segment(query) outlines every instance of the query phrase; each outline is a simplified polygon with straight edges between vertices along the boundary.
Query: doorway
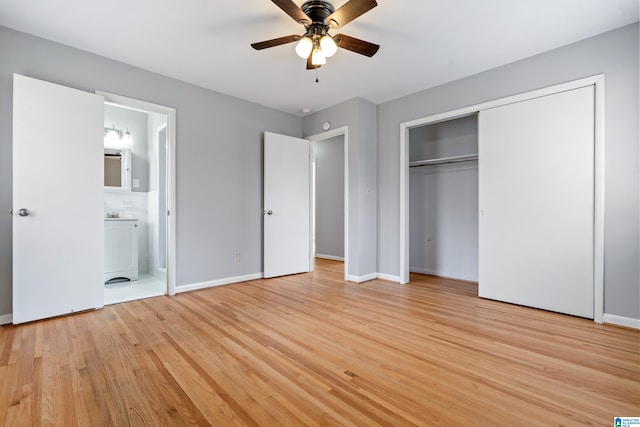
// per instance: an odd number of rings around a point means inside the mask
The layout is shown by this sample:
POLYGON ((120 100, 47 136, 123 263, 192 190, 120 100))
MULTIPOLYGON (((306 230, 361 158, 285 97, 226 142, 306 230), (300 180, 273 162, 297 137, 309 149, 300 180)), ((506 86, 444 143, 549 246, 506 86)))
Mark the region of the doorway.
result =
POLYGON ((348 127, 345 126, 308 137, 312 146, 312 237, 313 241, 312 252, 312 258, 321 258, 344 262, 344 269, 345 281, 349 276, 349 243, 348 175, 348 127))
MULTIPOLYGON (((175 294, 174 250, 173 232, 175 225, 173 217, 175 199, 174 195, 173 156, 175 149, 175 110, 161 106, 114 95, 99 93, 105 97, 105 147, 115 146, 130 154, 128 177, 131 181, 125 183, 124 189, 104 188, 105 223, 113 224, 113 216, 119 225, 132 224, 126 246, 136 252, 134 259, 135 268, 126 274, 111 273, 105 277, 105 305, 168 294, 175 294), (135 239, 133 247, 130 239, 135 239)), ((112 265, 108 248, 110 236, 105 233, 105 267, 112 265)), ((116 251, 120 261, 123 256, 121 251, 116 251)), ((111 244, 121 244, 111 238, 111 244)))
POLYGON ((312 144, 312 205, 313 219, 312 223, 313 233, 313 257, 344 262, 344 138, 341 134, 334 137, 316 141, 312 144))

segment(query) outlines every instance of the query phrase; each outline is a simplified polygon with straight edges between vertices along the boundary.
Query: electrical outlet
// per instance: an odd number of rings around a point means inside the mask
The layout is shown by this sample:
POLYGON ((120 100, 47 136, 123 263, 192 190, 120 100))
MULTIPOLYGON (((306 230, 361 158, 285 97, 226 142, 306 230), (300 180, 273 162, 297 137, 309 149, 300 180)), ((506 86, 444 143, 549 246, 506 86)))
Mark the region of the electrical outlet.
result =
POLYGON ((239 262, 241 257, 240 254, 239 250, 238 252, 233 252, 233 258, 234 262, 239 262))

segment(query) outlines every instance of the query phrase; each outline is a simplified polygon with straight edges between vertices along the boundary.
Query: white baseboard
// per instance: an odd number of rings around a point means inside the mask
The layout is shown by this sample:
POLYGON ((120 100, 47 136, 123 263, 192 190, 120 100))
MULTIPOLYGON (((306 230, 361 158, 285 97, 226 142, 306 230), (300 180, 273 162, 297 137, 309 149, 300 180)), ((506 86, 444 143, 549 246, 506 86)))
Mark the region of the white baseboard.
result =
POLYGON ((255 273, 251 274, 220 279, 215 280, 179 286, 176 287, 176 293, 178 293, 190 291, 228 284, 237 283, 251 280, 262 279, 263 277, 263 273, 255 273))
POLYGON ((344 262, 344 257, 340 257, 331 255, 319 254, 315 254, 315 258, 327 259, 328 260, 340 261, 344 262))
POLYGON ((347 281, 351 281, 359 283, 367 281, 376 279, 378 277, 377 273, 371 273, 366 275, 358 276, 347 275, 346 278, 347 281))
POLYGON ((12 315, 11 313, 9 314, 0 315, 0 325, 9 324, 10 324, 13 322, 12 315))
POLYGON ((399 276, 390 275, 381 273, 371 273, 366 275, 360 276, 354 276, 348 275, 346 278, 347 281, 351 281, 359 283, 371 280, 377 279, 381 279, 396 282, 401 282, 399 276))
POLYGON ((400 281, 400 277, 398 276, 381 273, 377 273, 377 278, 390 281, 397 282, 399 283, 400 281))
POLYGON ((478 282, 478 278, 470 276, 453 273, 434 270, 417 267, 410 267, 410 272, 422 274, 432 275, 440 277, 461 280, 474 282, 478 282))
POLYGON ((612 324, 636 329, 640 329, 640 319, 631 318, 615 315, 604 313, 603 318, 603 323, 608 324, 612 324))

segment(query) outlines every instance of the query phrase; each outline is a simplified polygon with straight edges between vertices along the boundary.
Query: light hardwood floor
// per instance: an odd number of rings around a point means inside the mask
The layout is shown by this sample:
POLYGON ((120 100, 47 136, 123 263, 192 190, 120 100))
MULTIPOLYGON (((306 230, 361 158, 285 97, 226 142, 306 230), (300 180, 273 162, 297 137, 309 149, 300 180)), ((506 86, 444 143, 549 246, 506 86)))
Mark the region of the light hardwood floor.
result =
POLYGON ((596 323, 591 321, 477 298, 476 284, 416 275, 408 286, 380 280, 358 284, 342 282, 342 264, 321 259, 314 273, 242 283, 113 305, 97 311, 16 326, 0 327, 0 425, 120 426, 135 425, 259 425, 263 426, 328 425, 572 426, 577 425, 613 426, 613 416, 640 416, 640 332, 596 323))

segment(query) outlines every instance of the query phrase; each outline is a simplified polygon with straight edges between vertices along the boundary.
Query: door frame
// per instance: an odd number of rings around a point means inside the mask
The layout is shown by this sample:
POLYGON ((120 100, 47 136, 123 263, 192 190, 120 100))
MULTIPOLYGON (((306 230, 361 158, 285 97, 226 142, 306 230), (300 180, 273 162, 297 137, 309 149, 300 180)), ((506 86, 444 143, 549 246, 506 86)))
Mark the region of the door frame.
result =
POLYGON ((163 114, 167 114, 167 157, 166 161, 167 175, 167 209, 168 213, 167 224, 167 295, 172 296, 176 294, 176 109, 156 104, 102 91, 96 90, 95 93, 104 97, 105 102, 111 103, 120 106, 148 112, 163 114))
MULTIPOLYGON (((306 137, 311 143, 311 153, 313 153, 313 143, 338 136, 343 136, 344 162, 344 249, 344 280, 346 281, 353 277, 349 273, 349 189, 349 173, 348 140, 348 126, 343 126, 338 128, 316 134, 306 137)), ((313 239, 313 228, 310 232, 313 239)), ((310 156, 310 162, 314 161, 313 160, 312 156, 310 156)), ((314 256, 313 251, 311 251, 311 257, 314 256)), ((310 166, 310 171, 312 168, 312 163, 310 166)), ((309 261, 313 262, 313 258, 309 261)))
POLYGON ((605 79, 603 73, 593 76, 518 94, 433 115, 400 123, 400 228, 399 273, 400 283, 405 284, 409 282, 409 144, 409 130, 413 128, 471 115, 487 109, 571 90, 593 85, 595 90, 594 169, 594 322, 603 324, 604 310, 604 192, 605 155, 604 146, 605 141, 604 126, 604 87, 605 79))

